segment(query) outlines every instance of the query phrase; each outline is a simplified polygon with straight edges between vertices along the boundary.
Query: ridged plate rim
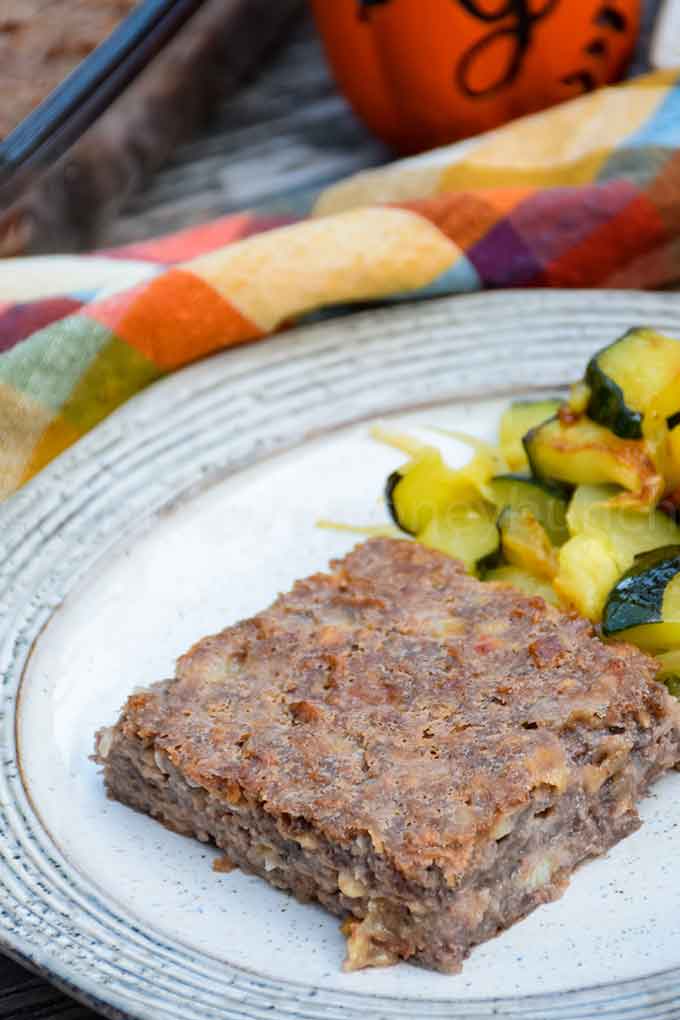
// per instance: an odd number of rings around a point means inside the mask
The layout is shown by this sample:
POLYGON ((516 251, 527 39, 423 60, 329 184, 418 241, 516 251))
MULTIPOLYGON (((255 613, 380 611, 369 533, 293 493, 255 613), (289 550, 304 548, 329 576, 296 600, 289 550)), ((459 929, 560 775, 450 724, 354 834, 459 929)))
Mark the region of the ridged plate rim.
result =
POLYGON ((191 366, 135 397, 0 507, 0 947, 107 1016, 152 1020, 409 1020, 424 1016, 460 1020, 513 1017, 525 1020, 583 1020, 600 1015, 610 1020, 660 1020, 680 1015, 680 966, 642 978, 539 996, 471 1000, 402 998, 325 990, 293 981, 275 981, 262 974, 215 961, 150 929, 143 929, 66 860, 44 830, 25 790, 17 757, 15 717, 18 691, 34 644, 61 603, 113 545, 129 539, 178 502, 191 499, 219 479, 342 425, 413 407, 561 385, 581 372, 587 355, 620 330, 645 321, 680 336, 680 298, 670 293, 515 291, 452 298, 365 312, 294 330, 268 342, 225 353, 191 366))

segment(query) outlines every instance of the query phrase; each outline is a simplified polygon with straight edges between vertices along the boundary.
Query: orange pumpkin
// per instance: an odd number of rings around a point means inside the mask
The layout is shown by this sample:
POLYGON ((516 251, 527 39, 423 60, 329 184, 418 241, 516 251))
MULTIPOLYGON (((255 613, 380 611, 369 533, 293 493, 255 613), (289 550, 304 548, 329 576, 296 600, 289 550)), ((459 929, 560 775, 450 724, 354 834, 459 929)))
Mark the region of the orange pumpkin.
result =
POLYGON ((632 51, 639 26, 640 0, 311 0, 315 15, 334 74, 354 108, 376 134, 401 151, 417 151, 490 129, 513 118, 573 97, 620 78, 632 51))

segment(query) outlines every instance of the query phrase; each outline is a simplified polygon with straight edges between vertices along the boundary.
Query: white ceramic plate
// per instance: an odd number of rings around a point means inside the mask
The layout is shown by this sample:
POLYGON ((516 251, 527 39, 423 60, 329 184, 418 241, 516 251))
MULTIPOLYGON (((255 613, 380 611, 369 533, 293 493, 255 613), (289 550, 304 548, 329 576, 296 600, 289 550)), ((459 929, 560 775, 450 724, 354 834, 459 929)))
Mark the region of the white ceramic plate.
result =
POLYGON ((172 674, 174 658, 197 639, 263 607, 281 590, 352 546, 354 537, 314 526, 319 516, 365 524, 385 521, 381 480, 403 458, 369 439, 367 423, 385 417, 413 428, 444 423, 491 438, 508 396, 549 391, 580 374, 589 354, 632 324, 647 322, 680 336, 680 299, 672 295, 525 292, 459 298, 362 314, 305 329, 200 363, 151 388, 104 423, 0 508, 0 667, 3 683, 0 777, 0 937, 2 945, 104 1013, 157 1020, 418 1020, 422 1017, 485 1018, 650 1020, 680 1016, 680 777, 666 777, 643 806, 644 827, 605 857, 579 870, 565 896, 474 952, 460 976, 446 977, 407 966, 348 975, 339 971, 344 949, 336 920, 315 907, 303 906, 242 873, 217 874, 209 867, 215 852, 105 799, 97 769, 89 760, 95 728, 112 721, 131 689, 172 674))

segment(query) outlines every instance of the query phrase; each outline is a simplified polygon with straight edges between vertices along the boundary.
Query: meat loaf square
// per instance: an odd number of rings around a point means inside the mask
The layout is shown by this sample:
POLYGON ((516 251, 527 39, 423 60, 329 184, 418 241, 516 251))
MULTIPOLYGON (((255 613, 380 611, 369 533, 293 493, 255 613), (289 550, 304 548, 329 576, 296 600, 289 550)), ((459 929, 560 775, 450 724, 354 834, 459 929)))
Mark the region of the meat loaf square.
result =
POLYGON ((406 959, 446 972, 457 972, 470 949, 562 893, 577 863, 601 853, 639 826, 635 803, 655 778, 679 761, 679 706, 655 679, 656 662, 628 644, 603 644, 588 623, 502 584, 480 582, 466 575, 460 563, 409 541, 375 539, 360 545, 325 573, 298 582, 266 611, 199 642, 178 662, 177 677, 130 697, 116 725, 97 734, 97 754, 110 796, 155 817, 173 830, 216 843, 233 864, 304 900, 316 900, 345 919, 348 970, 406 959))

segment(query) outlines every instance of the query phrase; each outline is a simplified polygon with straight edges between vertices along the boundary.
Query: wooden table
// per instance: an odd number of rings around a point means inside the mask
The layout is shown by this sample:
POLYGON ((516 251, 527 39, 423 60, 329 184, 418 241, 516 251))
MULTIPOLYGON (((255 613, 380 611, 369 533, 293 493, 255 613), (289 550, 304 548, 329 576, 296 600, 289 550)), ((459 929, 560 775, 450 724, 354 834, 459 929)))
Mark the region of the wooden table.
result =
MULTIPOLYGON (((392 158, 387 149, 369 136, 334 89, 309 21, 297 29, 283 51, 268 63, 255 80, 222 106, 206 133, 184 146, 144 193, 131 202, 101 240, 106 247, 165 233, 235 210, 267 204, 291 193, 310 194, 331 181, 368 166, 377 165, 392 158)), ((0 956, 0 1020, 96 1020, 95 1014, 73 1002, 49 984, 0 956)), ((659 0, 648 0, 647 25, 632 70, 644 70, 649 27, 659 0)))

